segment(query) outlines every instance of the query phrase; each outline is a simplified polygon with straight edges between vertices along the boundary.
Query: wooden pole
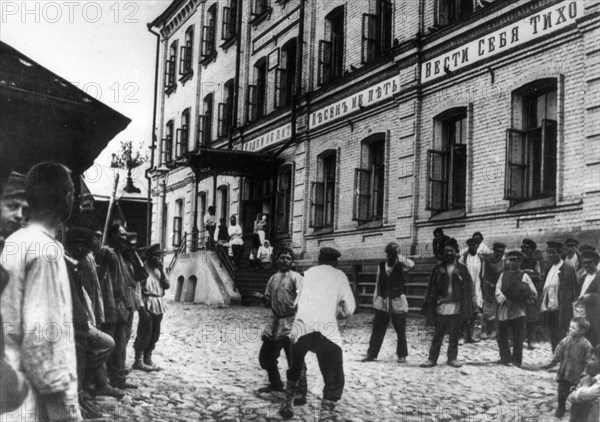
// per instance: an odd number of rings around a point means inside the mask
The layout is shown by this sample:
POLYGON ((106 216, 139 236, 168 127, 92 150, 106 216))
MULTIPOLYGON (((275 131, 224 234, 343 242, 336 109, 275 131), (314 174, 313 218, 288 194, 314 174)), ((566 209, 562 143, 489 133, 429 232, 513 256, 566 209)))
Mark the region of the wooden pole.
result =
POLYGON ((116 194, 117 189, 119 180, 119 174, 120 173, 116 172, 115 177, 113 190, 110 199, 104 227, 103 235, 102 240, 102 245, 105 245, 107 240, 107 232, 109 227, 110 219, 115 202, 116 194))

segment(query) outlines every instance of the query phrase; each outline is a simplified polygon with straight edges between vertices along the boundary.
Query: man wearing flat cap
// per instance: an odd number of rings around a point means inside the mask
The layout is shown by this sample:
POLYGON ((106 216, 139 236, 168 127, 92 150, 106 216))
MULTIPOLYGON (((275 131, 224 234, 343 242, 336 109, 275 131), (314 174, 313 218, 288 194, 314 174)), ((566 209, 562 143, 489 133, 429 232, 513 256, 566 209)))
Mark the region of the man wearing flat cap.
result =
POLYGON ((571 319, 573 318, 573 302, 578 298, 579 292, 576 273, 573 267, 562 260, 561 255, 562 242, 552 240, 547 242, 547 253, 552 265, 547 272, 540 300, 540 311, 543 324, 548 330, 553 353, 560 340, 565 337, 569 327, 571 319))
POLYGON ((5 239, 20 228, 25 221, 28 210, 28 205, 25 196, 25 176, 19 173, 12 171, 3 186, 0 187, 0 252, 2 251, 5 239))
POLYGON ((290 337, 293 343, 292 350, 292 364, 288 371, 285 400, 279 412, 286 420, 294 416, 293 403, 303 368, 306 354, 310 351, 316 354, 324 381, 323 396, 320 409, 320 420, 328 420, 336 415, 335 407, 342 395, 345 381, 343 367, 342 340, 336 319, 347 319, 353 314, 356 306, 354 296, 347 276, 336 268, 340 254, 335 248, 325 247, 320 250, 318 261, 319 265, 306 270, 297 299, 298 308, 294 325, 290 337))
POLYGON ((373 322, 373 329, 366 358, 362 362, 373 361, 377 359, 390 319, 397 335, 397 346, 396 351, 398 363, 405 363, 408 353, 406 337, 406 316, 408 312, 408 303, 406 298, 405 277, 404 273, 414 266, 414 262, 400 254, 400 247, 396 242, 391 242, 385 247, 386 260, 379 263, 377 269, 376 284, 374 293, 373 304, 375 311, 373 322))
POLYGON ((522 253, 515 250, 508 253, 506 258, 505 269, 500 276, 496 288, 495 294, 498 305, 498 326, 497 339, 500 355, 499 363, 521 367, 522 361, 523 344, 526 334, 526 307, 528 303, 536 302, 537 292, 530 278, 520 267, 523 257, 522 253), (512 354, 509 345, 509 335, 512 331, 513 341, 513 349, 512 354))
MULTIPOLYGON (((482 290, 482 279, 483 265, 479 249, 479 247, 482 243, 474 236, 480 232, 476 232, 472 238, 469 238, 466 242, 468 247, 466 251, 462 253, 459 262, 465 265, 470 273, 473 284, 472 289, 477 305, 475 309, 477 315, 482 314, 484 300, 482 290)), ((467 343, 473 343, 477 340, 473 339, 473 334, 476 318, 473 318, 464 322, 464 338, 467 343)))
POLYGON ((427 316, 427 324, 435 324, 435 330, 427 361, 419 366, 428 368, 436 365, 445 334, 449 334, 449 340, 447 354, 447 365, 457 368, 463 366, 457 361, 459 334, 463 323, 471 319, 473 315, 474 309, 477 305, 472 290, 472 279, 466 266, 458 262, 459 247, 455 239, 452 238, 446 242, 444 249, 444 259, 433 268, 424 302, 423 311, 427 316))
POLYGON ((583 272, 579 279, 580 292, 573 309, 582 311, 582 314, 578 315, 586 318, 590 324, 590 327, 584 335, 593 346, 600 344, 600 271, 598 271, 598 264, 600 261, 600 255, 594 251, 586 251, 581 254, 581 260, 583 272))
POLYGON ((495 296, 496 285, 500 276, 504 269, 504 253, 507 246, 501 242, 494 242, 492 249, 492 254, 485 254, 481 256, 483 265, 482 278, 482 286, 483 306, 481 336, 482 339, 496 339, 496 324, 497 304, 495 296))
MULTIPOLYGON (((523 257, 520 269, 528 275, 536 289, 537 297, 540 297, 543 286, 543 282, 541 276, 541 266, 540 261, 536 255, 537 243, 531 239, 526 238, 522 240, 520 248, 523 257)), ((526 312, 527 328, 527 341, 529 350, 536 349, 533 343, 536 339, 536 332, 540 322, 539 305, 536 301, 527 304, 526 312)))
POLYGON ((145 265, 145 270, 148 275, 147 280, 142 282, 142 294, 143 304, 139 309, 139 322, 136 339, 134 343, 135 357, 134 369, 142 370, 147 372, 161 370, 158 366, 153 363, 152 354, 159 339, 160 335, 163 316, 166 311, 166 304, 164 300, 165 291, 171 287, 168 278, 164 270, 162 257, 163 253, 158 242, 148 247, 145 253, 146 260, 145 265))
MULTIPOLYGON (((587 244, 585 244, 579 247, 579 249, 580 256, 581 256, 586 252, 598 252, 598 251, 594 246, 587 244)), ((577 273, 578 279, 582 276, 585 271, 585 270, 582 263, 580 270, 577 273)), ((600 263, 599 263, 597 268, 599 272, 600 270, 600 263)))
POLYGON ((578 250, 579 241, 574 238, 569 238, 565 240, 566 254, 563 260, 574 268, 576 272, 580 270, 581 266, 581 258, 580 254, 578 250))

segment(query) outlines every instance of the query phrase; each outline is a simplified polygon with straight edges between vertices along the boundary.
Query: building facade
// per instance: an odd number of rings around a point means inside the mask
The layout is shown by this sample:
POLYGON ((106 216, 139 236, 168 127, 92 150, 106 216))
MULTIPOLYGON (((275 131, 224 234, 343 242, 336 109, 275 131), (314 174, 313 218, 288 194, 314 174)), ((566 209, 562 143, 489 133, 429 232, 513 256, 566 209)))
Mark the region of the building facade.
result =
POLYGON ((224 1, 176 0, 150 25, 160 36, 157 96, 156 141, 152 170, 152 239, 173 250, 183 242, 192 250, 204 244, 203 218, 209 205, 215 204, 218 218, 237 216, 250 242, 257 213, 268 214, 268 237, 275 245, 289 244, 306 260, 314 259, 320 246, 333 245, 341 250, 343 259, 359 261, 380 257, 387 241, 398 241, 406 254, 430 256, 432 232, 438 226, 463 243, 474 231, 482 231, 487 241, 501 240, 514 247, 526 236, 539 241, 570 235, 597 244, 600 228, 600 1, 370 0, 230 0, 224 1))

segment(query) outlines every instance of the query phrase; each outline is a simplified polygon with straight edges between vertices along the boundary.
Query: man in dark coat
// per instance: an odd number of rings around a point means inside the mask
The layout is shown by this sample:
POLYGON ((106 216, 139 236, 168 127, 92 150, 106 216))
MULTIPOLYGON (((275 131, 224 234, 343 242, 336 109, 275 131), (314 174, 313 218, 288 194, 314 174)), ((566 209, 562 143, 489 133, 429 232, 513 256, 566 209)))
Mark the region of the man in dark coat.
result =
POLYGON ((600 272, 597 267, 600 260, 600 256, 597 252, 591 251, 587 251, 581 254, 581 259, 582 267, 584 271, 579 280, 578 284, 580 288, 580 292, 577 301, 582 307, 586 318, 590 323, 590 327, 584 336, 590 341, 593 347, 600 343, 600 272))
POLYGON ((540 311, 544 325, 548 329, 553 353, 558 344, 565 336, 573 316, 573 302, 579 297, 579 291, 576 273, 573 267, 562 260, 560 252, 562 247, 562 243, 557 241, 548 241, 547 253, 552 264, 546 275, 545 281, 540 300, 540 311))
POLYGON ((434 267, 428 286, 423 310, 427 315, 427 322, 435 324, 435 331, 430 350, 428 360, 420 367, 432 367, 436 365, 445 333, 450 335, 447 354, 448 358, 448 365, 455 367, 463 366, 457 361, 459 335, 462 323, 472 318, 473 310, 476 305, 472 289, 472 279, 466 266, 458 262, 459 247, 455 239, 451 239, 446 242, 443 261, 434 267))
POLYGON ((483 265, 482 274, 482 285, 483 305, 481 339, 496 339, 496 324, 497 304, 495 296, 495 288, 501 273, 504 269, 504 254, 506 246, 503 242, 495 242, 493 245, 493 254, 486 254, 481 256, 483 265))
POLYGON ((446 236, 441 228, 436 228, 433 233, 434 237, 432 244, 433 254, 441 261, 444 257, 444 248, 445 244, 450 238, 446 236))
MULTIPOLYGON (((543 282, 541 276, 541 265, 535 254, 537 247, 536 241, 527 238, 522 240, 520 248, 523 256, 521 268, 530 278, 537 292, 537 297, 540 297, 543 286, 543 282)), ((536 333, 540 318, 539 311, 539 305, 537 300, 527 304, 526 312, 527 330, 527 341, 529 350, 536 349, 533 343, 536 339, 536 333)))

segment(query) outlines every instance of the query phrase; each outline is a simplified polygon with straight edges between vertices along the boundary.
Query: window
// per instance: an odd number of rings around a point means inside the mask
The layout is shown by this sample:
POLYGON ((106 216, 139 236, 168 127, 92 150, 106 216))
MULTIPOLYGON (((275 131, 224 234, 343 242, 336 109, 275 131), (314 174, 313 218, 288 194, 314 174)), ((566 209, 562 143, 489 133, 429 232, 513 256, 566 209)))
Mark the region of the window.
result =
POLYGON ((385 135, 381 134, 376 134, 364 141, 362 145, 363 163, 362 168, 355 168, 354 200, 353 215, 353 219, 360 222, 366 222, 383 219, 385 175, 385 135))
POLYGON ((290 41, 282 47, 281 52, 280 67, 276 69, 275 80, 275 107, 281 107, 290 104, 295 91, 296 63, 296 39, 290 41))
POLYGON ((172 161, 173 136, 174 128, 174 124, 172 119, 166 125, 165 138, 162 139, 162 162, 165 163, 172 161))
POLYGON ((230 132, 232 126, 233 108, 234 86, 234 80, 232 79, 225 83, 224 88, 224 102, 219 104, 218 117, 218 137, 228 136, 230 132))
POLYGON ((203 27, 203 31, 202 38, 203 42, 202 49, 202 59, 204 60, 210 58, 215 54, 216 50, 215 40, 216 38, 216 3, 215 3, 209 7, 206 14, 206 23, 203 27))
POLYGON ((363 14, 362 27, 362 63, 366 63, 371 61, 382 55, 382 53, 391 47, 392 31, 392 21, 393 7, 390 0, 370 0, 370 14, 363 14))
POLYGON ((264 15, 270 11, 270 7, 269 0, 252 0, 251 3, 252 8, 251 11, 252 18, 253 20, 258 18, 264 15))
POLYGON ((319 85, 324 85, 337 78, 341 77, 343 72, 344 42, 344 7, 340 6, 327 15, 325 23, 325 40, 319 41, 319 66, 318 81, 319 85))
POLYGON ((229 41, 236 37, 237 33, 237 0, 230 0, 229 6, 224 6, 223 9, 222 36, 222 40, 229 41))
POLYGON ((288 233, 290 225, 290 218, 292 195, 292 164, 288 164, 281 167, 278 174, 278 179, 276 195, 276 216, 275 227, 277 233, 288 233))
POLYGON ((192 71, 192 61, 193 49, 194 29, 192 25, 185 33, 185 45, 181 47, 180 62, 179 66, 180 70, 180 75, 189 75, 192 71))
POLYGON ((219 220, 224 217, 229 223, 229 187, 226 185, 221 185, 217 190, 217 195, 216 214, 219 220))
POLYGON ((171 45, 169 52, 169 57, 165 64, 165 89, 169 90, 176 86, 175 78, 176 74, 177 51, 178 45, 177 41, 174 41, 171 45))
POLYGON ((447 112, 433 123, 439 128, 441 137, 440 148, 428 150, 428 194, 427 209, 437 211, 464 209, 466 204, 467 172, 467 111, 465 107, 447 112))
POLYGON ((173 247, 180 247, 182 240, 182 228, 183 206, 183 199, 177 199, 175 205, 175 215, 173 219, 173 239, 172 243, 173 247))
POLYGON ((337 156, 336 151, 327 151, 318 156, 318 165, 317 174, 318 182, 313 182, 311 188, 311 227, 317 228, 333 227, 334 220, 335 206, 336 162, 337 156))
POLYGON ((254 121, 262 117, 266 114, 266 91, 267 65, 266 58, 262 58, 254 65, 254 77, 255 85, 248 85, 247 114, 248 123, 254 121))
POLYGON ((204 218, 207 212, 207 192, 198 192, 198 211, 199 209, 197 225, 199 233, 198 245, 201 249, 206 242, 207 235, 206 228, 204 222, 204 218))
POLYGON ((166 249, 167 244, 167 240, 168 218, 168 207, 166 202, 163 202, 162 209, 161 229, 160 233, 161 237, 160 242, 161 240, 161 245, 162 249, 166 249))
POLYGON ((189 108, 182 113, 181 124, 181 128, 177 130, 176 149, 176 158, 181 157, 188 152, 189 132, 190 112, 189 108))
POLYGON ((447 25, 457 21, 471 14, 474 10, 474 3, 478 0, 438 0, 438 8, 437 25, 447 25))
POLYGON ((199 140, 203 146, 209 145, 212 140, 212 126, 213 114, 214 94, 210 93, 205 96, 203 101, 203 105, 204 115, 200 116, 199 123, 199 140))
POLYGON ((554 197, 556 192, 557 128, 557 84, 556 79, 547 79, 530 84, 513 93, 513 125, 521 128, 507 129, 506 154, 505 199, 519 201, 554 197))

